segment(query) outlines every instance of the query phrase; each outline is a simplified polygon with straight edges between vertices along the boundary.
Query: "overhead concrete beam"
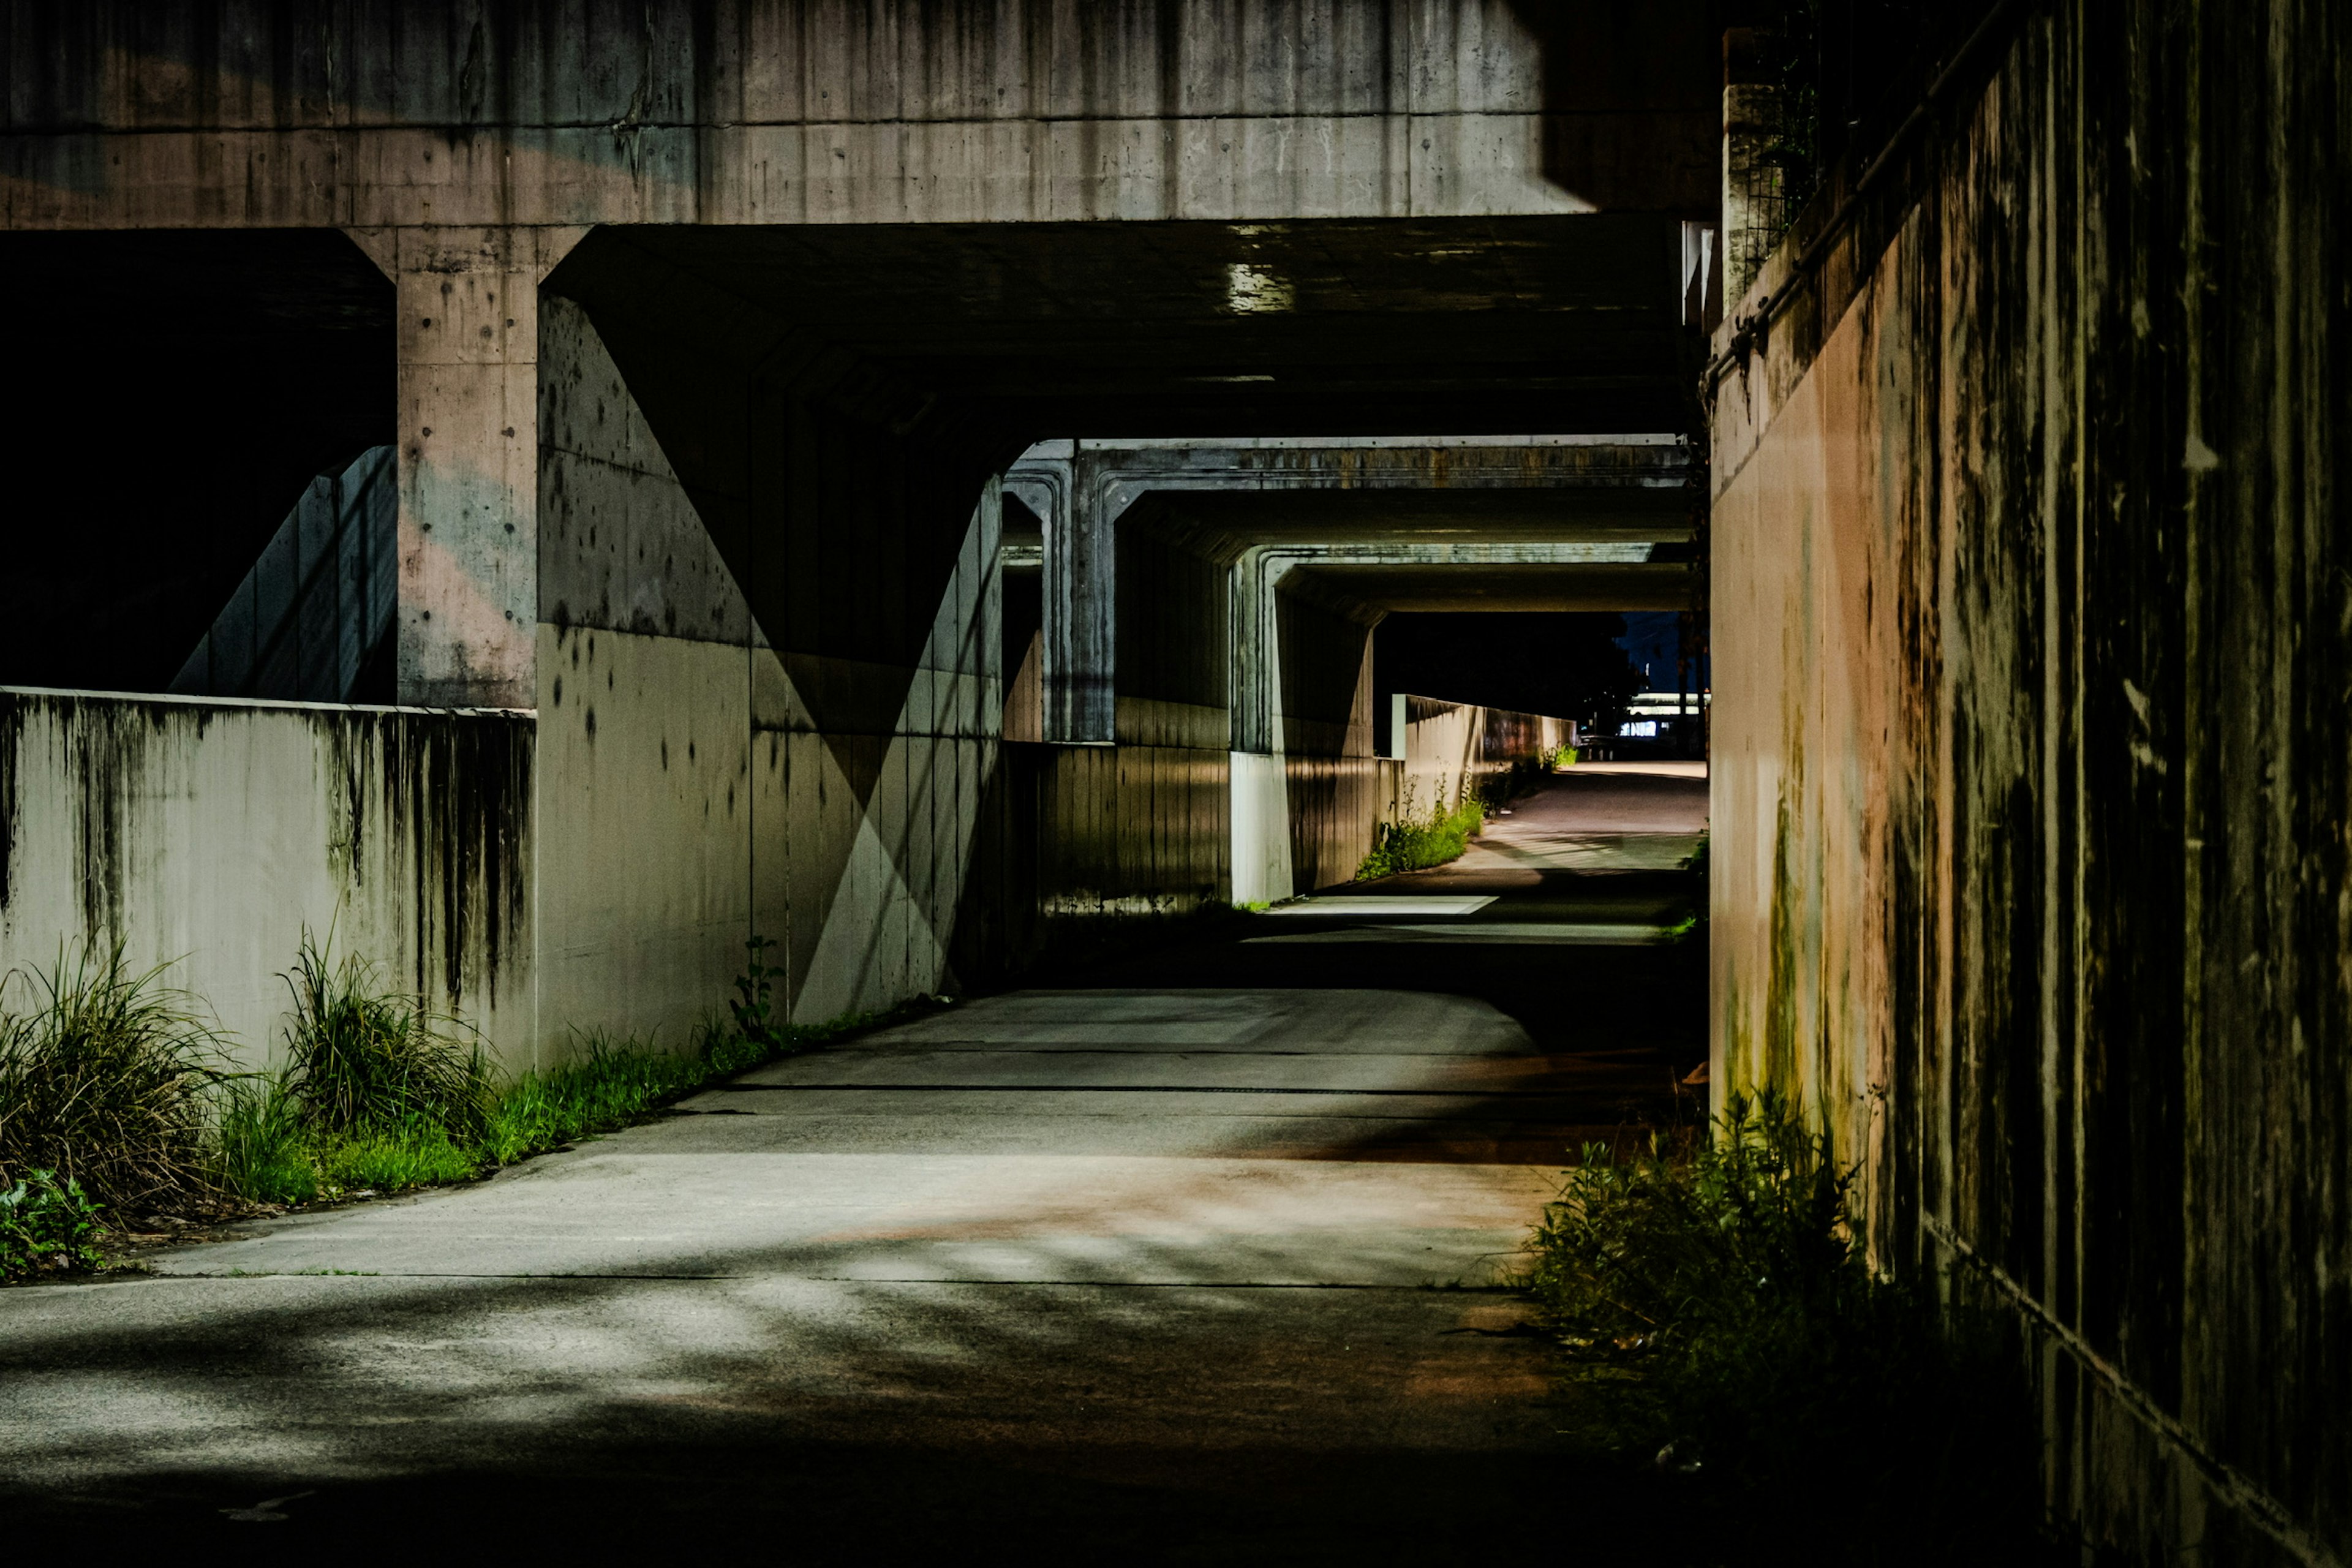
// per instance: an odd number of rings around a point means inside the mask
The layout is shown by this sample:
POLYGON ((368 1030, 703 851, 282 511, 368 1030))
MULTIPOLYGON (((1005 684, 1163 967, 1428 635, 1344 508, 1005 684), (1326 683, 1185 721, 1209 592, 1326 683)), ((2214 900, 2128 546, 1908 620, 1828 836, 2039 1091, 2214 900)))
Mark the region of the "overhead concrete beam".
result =
POLYGON ((9 227, 937 223, 1659 211, 1696 218, 1713 212, 1719 110, 1714 8, 1696 0, 1664 0, 1626 11, 1459 0, 1144 0, 1114 7, 1053 0, 886 0, 851 6, 808 0, 719 0, 697 5, 481 7, 471 0, 402 0, 324 13, 321 26, 264 27, 236 5, 160 17, 151 0, 26 0, 9 9, 18 47, 0 145, 0 208, 9 227))
MULTIPOLYGON (((1646 563, 1650 543, 1686 542, 1703 505, 1704 458, 1680 436, 1387 438, 1075 439, 1038 443, 1007 471, 1005 486, 1044 521, 1045 739, 1065 743, 1108 744, 1116 735, 1117 540, 1118 525, 1149 500, 1171 516, 1153 516, 1202 555, 1234 566, 1235 668, 1251 663, 1252 629, 1269 614, 1271 584, 1240 586, 1249 572, 1286 573, 1301 561, 1354 549, 1362 565, 1499 564, 1496 548, 1536 551, 1522 563, 1566 567, 1570 560, 1541 552, 1555 546, 1626 544, 1646 563)), ((1255 679, 1239 680, 1233 693, 1236 751, 1261 751, 1276 721, 1255 679)), ((1592 587, 1601 598, 1637 595, 1634 580, 1592 587)), ((1639 595, 1661 596, 1656 584, 1643 584, 1639 595)))

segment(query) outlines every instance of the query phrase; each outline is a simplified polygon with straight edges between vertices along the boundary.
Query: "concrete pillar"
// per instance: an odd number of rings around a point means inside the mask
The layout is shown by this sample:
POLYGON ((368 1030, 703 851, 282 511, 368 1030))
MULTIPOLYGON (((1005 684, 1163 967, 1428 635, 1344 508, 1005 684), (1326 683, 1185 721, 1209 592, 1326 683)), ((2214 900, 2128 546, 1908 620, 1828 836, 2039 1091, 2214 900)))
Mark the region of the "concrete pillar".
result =
POLYGON ((1037 515, 1043 525, 1042 611, 1044 739, 1065 744, 1110 744, 1116 738, 1115 636, 1116 632, 1115 524, 1133 496, 1122 487, 1088 481, 1104 478, 1097 465, 1087 465, 1071 440, 1055 440, 1034 446, 1004 476, 1004 487, 1037 515))
POLYGON ((1228 700, 1232 727, 1228 808, 1233 903, 1266 903, 1288 898, 1294 892, 1287 779, 1281 716, 1280 647, 1276 592, 1279 580, 1296 562, 1294 556, 1259 544, 1244 549, 1230 566, 1228 700))
POLYGON ((538 705, 534 657, 538 615, 538 285, 586 231, 579 228, 415 228, 351 231, 396 285, 398 520, 397 700, 402 705, 524 709, 538 705))
POLYGON ((1234 752, 1269 754, 1282 752, 1280 658, 1276 590, 1281 578, 1297 563, 1295 553, 1255 544, 1241 551, 1230 568, 1228 698, 1234 752))

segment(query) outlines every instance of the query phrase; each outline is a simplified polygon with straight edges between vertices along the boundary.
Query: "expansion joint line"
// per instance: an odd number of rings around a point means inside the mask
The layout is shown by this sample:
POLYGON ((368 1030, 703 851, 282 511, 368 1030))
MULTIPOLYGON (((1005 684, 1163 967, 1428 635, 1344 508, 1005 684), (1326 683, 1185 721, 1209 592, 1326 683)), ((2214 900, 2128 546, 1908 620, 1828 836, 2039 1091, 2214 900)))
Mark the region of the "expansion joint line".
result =
POLYGON ((2256 1521, 2279 1545, 2310 1568, 2344 1568, 2343 1561, 2315 1538, 2265 1489, 2206 1448, 2182 1421, 2162 1408, 2120 1369, 2097 1352, 2079 1333, 2053 1316, 2043 1304, 1997 1264, 1982 1255, 1939 1217, 1922 1215, 1921 1226, 1991 1286, 2020 1314, 2107 1387, 2108 1392, 2146 1427, 2189 1459, 2210 1487, 2256 1521))

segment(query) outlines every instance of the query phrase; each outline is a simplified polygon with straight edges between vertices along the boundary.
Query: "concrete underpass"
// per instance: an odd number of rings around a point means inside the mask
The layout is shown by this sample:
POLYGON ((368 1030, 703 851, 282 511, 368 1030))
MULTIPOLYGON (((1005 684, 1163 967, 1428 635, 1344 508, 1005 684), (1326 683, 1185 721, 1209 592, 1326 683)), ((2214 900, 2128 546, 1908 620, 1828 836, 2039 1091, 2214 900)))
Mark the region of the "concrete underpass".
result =
POLYGON ((331 1545, 500 1524, 522 1541, 779 1540, 818 1559, 952 1551, 1213 1562, 1656 1552, 1673 1479, 1566 1457, 1551 1352, 1507 1285, 1561 1166, 1772 1090, 1850 1158, 1871 1268, 1998 1322, 2032 1401, 2042 1508, 2098 1562, 2352 1562, 2352 930, 2344 426, 2345 24, 2326 0, 1580 5, 1492 0, 926 0, 323 5, 0 0, 0 277, 15 307, 0 398, 0 971, 116 949, 196 1000, 236 1071, 282 1066, 289 965, 310 931, 467 1028, 509 1080, 624 1040, 683 1048, 760 952, 792 1024, 894 1018, 695 1094, 656 1120, 446 1189, 210 1224, 121 1274, 0 1290, 0 1500, 27 1531, 190 1542, 251 1526, 331 1545), (1358 880, 1387 834, 1486 795, 1496 815, 1452 865, 1358 880))

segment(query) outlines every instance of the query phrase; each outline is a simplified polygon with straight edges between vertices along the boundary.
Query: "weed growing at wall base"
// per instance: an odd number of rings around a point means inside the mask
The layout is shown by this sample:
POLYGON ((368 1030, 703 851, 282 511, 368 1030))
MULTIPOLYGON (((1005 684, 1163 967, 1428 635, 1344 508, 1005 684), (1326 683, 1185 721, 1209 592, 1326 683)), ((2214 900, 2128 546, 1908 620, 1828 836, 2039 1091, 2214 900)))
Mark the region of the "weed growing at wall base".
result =
POLYGON ((296 1204, 362 1191, 384 1192, 467 1180, 493 1168, 635 1123, 713 1081, 890 1019, 898 1013, 848 1015, 814 1026, 785 1024, 771 1001, 774 971, 761 961, 766 942, 752 941, 751 973, 738 982, 734 1029, 706 1024, 688 1052, 666 1050, 654 1040, 588 1035, 578 1060, 498 1087, 478 1052, 442 1032, 405 998, 373 990, 373 972, 350 961, 334 970, 307 938, 295 973, 288 977, 297 1001, 287 1072, 226 1083, 218 1119, 215 1167, 221 1188, 250 1202, 296 1204))
POLYGON ((352 958, 335 965, 307 933, 288 984, 295 1001, 282 1073, 237 1075, 222 1070, 219 1043, 182 996, 157 984, 158 971, 129 973, 118 949, 97 960, 85 952, 32 978, 35 1004, 23 1013, 0 1012, 0 1279, 99 1264, 95 1240, 103 1209, 215 1213, 224 1199, 281 1205, 463 1181, 506 1163, 636 1122, 712 1081, 899 1016, 919 1004, 808 1026, 786 1024, 771 1000, 773 976, 756 942, 733 1009, 739 1027, 705 1025, 688 1052, 662 1049, 656 1041, 588 1037, 580 1060, 501 1086, 461 1027, 380 986, 374 970, 352 958))
POLYGON ((1702 1560, 1874 1564, 2023 1563, 2051 1560, 2040 1532, 2038 1461, 2019 1356, 1990 1321, 1941 1310, 1927 1289, 1871 1273, 1850 1201, 1853 1176, 1780 1101, 1731 1102, 1706 1142, 1679 1158, 1664 1146, 1621 1163, 1596 1146, 1572 1172, 1533 1237, 1528 1284, 1544 1323, 1559 1339, 1580 1436, 1588 1446, 1662 1470, 1687 1493, 1702 1560))
POLYGON ((76 1182, 45 1170, 36 1170, 0 1192, 0 1279, 16 1280, 51 1270, 89 1269, 98 1267, 98 1210, 76 1182))
POLYGON ((320 1194, 320 1175, 312 1153, 312 1136, 303 1123, 300 1106, 281 1077, 265 1076, 238 1079, 226 1086, 216 1132, 219 1187, 252 1202, 289 1205, 310 1202, 320 1194))
POLYGON ((1363 881, 1449 863, 1465 854, 1469 838, 1483 826, 1486 814, 1485 802, 1473 798, 1449 811, 1437 813, 1426 823, 1402 822, 1378 825, 1374 847, 1359 867, 1354 879, 1363 881))
POLYGON ((305 931, 295 970, 283 977, 295 1000, 294 1017, 288 1030, 287 1094, 299 1105, 301 1122, 314 1131, 359 1137, 430 1124, 454 1141, 471 1142, 484 1130, 489 1095, 489 1078, 478 1043, 457 1039, 453 1021, 437 1017, 406 996, 382 989, 375 972, 353 954, 336 966, 305 931))

